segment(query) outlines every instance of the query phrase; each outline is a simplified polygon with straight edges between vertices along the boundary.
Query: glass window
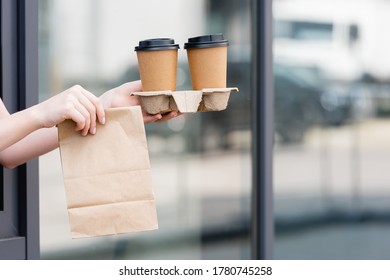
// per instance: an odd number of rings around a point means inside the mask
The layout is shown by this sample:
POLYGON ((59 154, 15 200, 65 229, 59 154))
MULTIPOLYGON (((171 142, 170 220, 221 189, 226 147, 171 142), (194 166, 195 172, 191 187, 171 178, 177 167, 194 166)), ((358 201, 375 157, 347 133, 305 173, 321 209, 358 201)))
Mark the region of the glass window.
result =
POLYGON ((333 25, 329 23, 308 22, 302 21, 291 21, 275 20, 275 37, 280 38, 285 38, 297 40, 328 41, 332 40, 333 25))
POLYGON ((359 29, 357 25, 353 24, 349 26, 349 41, 350 45, 352 45, 358 41, 359 39, 359 29))
POLYGON ((390 41, 381 30, 390 23, 387 15, 390 11, 390 4, 384 1, 316 1, 315 10, 311 0, 289 1, 276 0, 276 9, 283 9, 286 17, 301 18, 300 24, 283 26, 282 31, 275 33, 274 43, 284 50, 275 53, 274 77, 275 81, 275 117, 276 137, 274 154, 275 236, 274 256, 278 259, 388 259, 390 255, 388 246, 390 207, 390 176, 387 170, 390 163, 390 144, 388 131, 390 111, 390 56, 386 50, 390 41), (358 48, 335 48, 323 51, 315 44, 306 44, 304 49, 298 50, 292 42, 281 42, 280 37, 325 39, 329 41, 332 25, 321 25, 315 23, 325 18, 331 19, 334 27, 344 31, 345 35, 334 38, 336 44, 343 45, 338 40, 348 37, 351 42, 359 42, 358 48), (284 9, 287 3, 296 9, 284 9))
POLYGON ((295 21, 297 22, 287 21, 280 21, 276 20, 275 23, 275 37, 280 38, 284 38, 297 40, 318 41, 328 41, 332 40, 332 34, 333 28, 332 24, 313 22, 295 21))
POLYGON ((69 0, 40 0, 40 95, 41 101, 77 83, 98 95, 113 87, 139 78, 136 55, 134 49, 140 40, 159 37, 172 37, 180 45, 177 86, 179 90, 190 89, 191 85, 185 51, 183 45, 187 38, 212 33, 223 33, 230 43, 228 51, 228 86, 238 87, 240 92, 231 96, 228 109, 220 112, 186 114, 166 123, 146 125, 146 129, 153 177, 153 186, 156 197, 159 227, 156 231, 72 240, 69 230, 59 154, 58 149, 40 158, 41 256, 46 259, 245 259, 250 257, 249 231, 250 215, 251 168, 250 147, 250 63, 251 59, 250 42, 250 1, 183 0, 148 0, 144 1, 112 0, 87 1, 69 0))

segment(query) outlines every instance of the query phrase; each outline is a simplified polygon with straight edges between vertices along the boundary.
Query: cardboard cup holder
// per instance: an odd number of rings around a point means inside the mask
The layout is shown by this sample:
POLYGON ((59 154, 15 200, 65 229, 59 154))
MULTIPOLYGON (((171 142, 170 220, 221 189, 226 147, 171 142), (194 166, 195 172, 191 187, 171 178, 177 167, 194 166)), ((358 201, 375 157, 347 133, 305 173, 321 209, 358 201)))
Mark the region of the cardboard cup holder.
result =
POLYGON ((163 114, 172 111, 178 111, 182 113, 189 113, 213 111, 221 111, 227 108, 230 93, 234 93, 238 92, 238 88, 234 87, 229 88, 207 88, 197 91, 198 90, 178 91, 169 91, 171 90, 163 91, 139 92, 133 92, 130 94, 139 96, 141 100, 141 106, 147 113, 152 114, 162 113, 163 114))

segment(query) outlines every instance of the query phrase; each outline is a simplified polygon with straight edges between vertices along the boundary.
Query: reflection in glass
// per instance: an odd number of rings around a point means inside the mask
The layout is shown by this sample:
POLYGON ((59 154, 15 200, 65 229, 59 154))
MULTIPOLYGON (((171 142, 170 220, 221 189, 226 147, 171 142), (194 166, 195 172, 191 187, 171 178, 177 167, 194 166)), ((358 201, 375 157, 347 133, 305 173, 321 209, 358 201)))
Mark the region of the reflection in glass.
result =
POLYGON ((182 45, 187 38, 210 33, 222 33, 230 42, 228 54, 228 85, 240 88, 240 93, 232 96, 227 111, 197 114, 186 114, 166 123, 146 125, 159 222, 159 231, 77 240, 70 240, 59 156, 58 150, 45 156, 40 159, 41 205, 41 258, 86 259, 235 259, 249 258, 250 191, 251 187, 249 111, 250 78, 250 1, 186 1, 176 0, 160 1, 156 0, 140 1, 117 0, 113 1, 40 0, 40 95, 42 100, 74 84, 80 84, 98 95, 113 87, 139 78, 134 47, 140 40, 159 37, 173 37, 181 46, 179 58, 177 88, 182 90, 191 88, 186 55, 182 45))
POLYGON ((332 37, 333 25, 329 23, 321 23, 311 22, 297 21, 293 22, 283 21, 275 21, 275 38, 288 38, 297 40, 318 41, 316 40, 323 41, 331 41, 332 37))
POLYGON ((380 30, 390 23, 386 15, 390 12, 390 3, 381 0, 341 1, 315 0, 275 0, 274 5, 274 18, 275 22, 274 37, 275 124, 276 132, 274 157, 275 219, 276 235, 274 251, 277 259, 388 259, 390 255, 386 244, 390 230, 389 218, 390 192, 389 185, 390 145, 388 131, 390 111, 390 74, 389 53, 383 48, 390 45, 390 38, 380 30))

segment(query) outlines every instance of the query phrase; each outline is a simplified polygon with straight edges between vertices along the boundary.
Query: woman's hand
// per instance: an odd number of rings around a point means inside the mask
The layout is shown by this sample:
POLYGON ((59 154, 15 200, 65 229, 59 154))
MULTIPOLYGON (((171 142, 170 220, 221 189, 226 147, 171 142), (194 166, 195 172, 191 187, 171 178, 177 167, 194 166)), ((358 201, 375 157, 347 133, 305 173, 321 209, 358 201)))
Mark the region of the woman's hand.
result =
POLYGON ((94 95, 80 86, 76 85, 33 107, 35 115, 36 115, 41 126, 47 128, 52 127, 67 119, 72 119, 76 124, 76 131, 80 131, 83 136, 87 135, 88 133, 95 134, 96 132, 96 120, 103 124, 105 123, 105 114, 103 106, 99 98, 94 95))
MULTIPOLYGON (((139 97, 130 95, 131 92, 138 92, 142 91, 142 86, 141 81, 135 81, 133 82, 129 82, 108 91, 103 94, 100 98, 101 102, 105 108, 125 107, 130 106, 141 105, 139 97)), ((154 114, 154 115, 146 113, 142 108, 144 123, 159 122, 166 121, 175 117, 179 115, 180 113, 173 111, 167 114, 162 115, 160 114, 154 114)))

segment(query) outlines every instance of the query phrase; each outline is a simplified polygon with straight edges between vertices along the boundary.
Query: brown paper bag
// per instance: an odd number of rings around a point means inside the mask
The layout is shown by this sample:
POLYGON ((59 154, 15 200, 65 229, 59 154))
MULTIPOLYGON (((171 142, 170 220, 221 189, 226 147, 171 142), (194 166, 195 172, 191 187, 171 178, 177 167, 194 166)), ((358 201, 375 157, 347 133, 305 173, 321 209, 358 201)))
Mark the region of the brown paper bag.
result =
POLYGON ((75 131, 75 123, 69 119, 58 126, 60 150, 71 232, 72 238, 88 237, 151 230, 158 229, 157 218, 154 195, 152 189, 149 157, 142 114, 139 106, 124 108, 106 109, 106 125, 98 125, 96 134, 83 137, 80 133, 75 131))

